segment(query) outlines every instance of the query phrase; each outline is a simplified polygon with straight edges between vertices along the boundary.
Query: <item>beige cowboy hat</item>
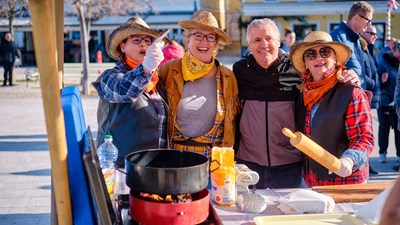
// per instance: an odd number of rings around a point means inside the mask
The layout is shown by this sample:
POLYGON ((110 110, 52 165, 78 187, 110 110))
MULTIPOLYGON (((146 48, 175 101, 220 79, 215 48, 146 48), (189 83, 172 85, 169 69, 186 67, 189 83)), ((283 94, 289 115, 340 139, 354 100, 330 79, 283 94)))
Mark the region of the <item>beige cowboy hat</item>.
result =
POLYGON ((179 21, 179 26, 186 30, 193 29, 200 29, 210 31, 216 33, 218 36, 218 43, 222 45, 228 45, 232 43, 232 41, 228 34, 221 29, 219 28, 218 23, 216 19, 212 14, 211 12, 205 11, 197 11, 199 12, 195 12, 190 20, 183 21, 179 21))
POLYGON ((119 55, 117 50, 121 42, 131 35, 146 35, 154 38, 155 39, 159 37, 160 35, 159 33, 153 30, 151 30, 145 21, 139 17, 132 17, 125 23, 120 26, 111 33, 108 40, 106 44, 106 50, 109 56, 115 60, 119 60, 119 55))
POLYGON ((335 51, 336 59, 338 65, 345 65, 352 53, 352 50, 346 45, 339 42, 333 41, 331 36, 327 32, 321 31, 312 31, 305 37, 303 42, 296 43, 291 47, 289 55, 291 62, 295 69, 301 73, 305 73, 306 71, 305 63, 303 57, 304 52, 308 49, 312 48, 316 46, 329 46, 335 51))

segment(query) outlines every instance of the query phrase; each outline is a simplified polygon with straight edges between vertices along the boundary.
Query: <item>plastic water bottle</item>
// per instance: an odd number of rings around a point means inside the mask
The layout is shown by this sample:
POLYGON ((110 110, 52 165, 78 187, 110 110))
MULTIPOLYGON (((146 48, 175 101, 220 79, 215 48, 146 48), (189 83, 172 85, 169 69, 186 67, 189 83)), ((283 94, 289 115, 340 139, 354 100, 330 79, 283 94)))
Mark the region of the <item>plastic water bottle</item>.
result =
POLYGON ((97 152, 105 181, 108 193, 112 196, 114 188, 115 180, 115 162, 118 156, 118 150, 114 144, 112 143, 113 139, 111 135, 106 135, 104 141, 104 143, 99 146, 97 150, 97 152))

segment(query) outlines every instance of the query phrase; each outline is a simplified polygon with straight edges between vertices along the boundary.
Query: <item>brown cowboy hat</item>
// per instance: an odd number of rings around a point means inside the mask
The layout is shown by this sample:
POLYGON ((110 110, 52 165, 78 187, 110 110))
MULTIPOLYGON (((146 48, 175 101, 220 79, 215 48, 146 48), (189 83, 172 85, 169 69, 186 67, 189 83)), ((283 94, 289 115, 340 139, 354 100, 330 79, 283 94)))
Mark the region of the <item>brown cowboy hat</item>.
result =
POLYGON ((145 21, 139 17, 132 17, 125 23, 120 26, 111 33, 108 40, 106 44, 106 50, 109 56, 115 60, 119 60, 119 55, 117 50, 121 42, 131 35, 146 35, 155 38, 155 39, 159 37, 160 35, 159 33, 153 30, 151 30, 145 21))
POLYGON ((218 36, 218 43, 222 45, 228 45, 232 43, 232 41, 228 34, 221 29, 219 28, 218 23, 216 19, 212 14, 211 12, 205 11, 197 11, 199 12, 195 12, 190 20, 182 21, 178 22, 181 27, 186 30, 193 29, 200 29, 205 30, 216 33, 218 36))
POLYGON ((291 47, 289 55, 291 62, 295 69, 301 73, 305 73, 306 71, 305 63, 303 57, 304 52, 308 49, 312 48, 316 46, 329 46, 335 51, 337 64, 340 65, 345 65, 352 53, 352 50, 346 45, 339 42, 333 41, 331 36, 327 32, 321 31, 312 31, 305 37, 303 42, 296 43, 291 47))

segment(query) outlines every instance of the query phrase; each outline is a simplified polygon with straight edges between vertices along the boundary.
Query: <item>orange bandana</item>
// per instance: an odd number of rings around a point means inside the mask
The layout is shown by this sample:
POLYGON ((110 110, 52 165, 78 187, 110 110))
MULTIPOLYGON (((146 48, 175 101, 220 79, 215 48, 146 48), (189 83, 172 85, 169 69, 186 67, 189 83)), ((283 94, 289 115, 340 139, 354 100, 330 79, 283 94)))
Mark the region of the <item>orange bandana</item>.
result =
MULTIPOLYGON (((146 92, 150 92, 151 91, 156 92, 156 85, 159 79, 157 71, 156 70, 153 74, 151 79, 149 83, 146 87, 145 90, 146 92)), ((135 68, 141 64, 142 63, 126 55, 125 60, 125 62, 129 69, 131 70, 135 68)))
POLYGON ((311 109, 313 105, 319 101, 325 93, 329 91, 338 82, 336 74, 336 70, 334 73, 322 80, 317 82, 306 81, 304 87, 303 93, 304 105, 305 105, 307 109, 311 109))

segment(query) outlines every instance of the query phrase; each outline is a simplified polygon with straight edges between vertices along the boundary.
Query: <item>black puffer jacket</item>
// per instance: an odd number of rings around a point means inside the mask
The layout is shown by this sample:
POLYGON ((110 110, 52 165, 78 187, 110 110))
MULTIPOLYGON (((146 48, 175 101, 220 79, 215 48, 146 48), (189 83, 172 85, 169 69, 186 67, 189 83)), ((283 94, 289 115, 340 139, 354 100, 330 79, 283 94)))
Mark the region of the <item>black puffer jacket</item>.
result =
POLYGON ((237 157, 239 159, 265 166, 279 166, 299 162, 301 161, 301 153, 289 143, 289 139, 282 135, 281 131, 284 126, 295 131, 294 113, 295 115, 295 103, 299 93, 297 89, 294 85, 302 81, 299 75, 292 66, 287 55, 281 52, 278 58, 269 68, 265 69, 257 64, 256 60, 252 54, 247 55, 244 59, 234 64, 233 71, 238 81, 239 97, 243 108, 240 120, 240 136, 238 148, 237 157))
POLYGON ((381 98, 380 105, 385 106, 390 106, 394 105, 394 95, 398 70, 399 64, 399 60, 395 57, 393 55, 390 51, 389 53, 385 53, 382 58, 382 60, 379 64, 378 75, 379 73, 380 81, 384 72, 388 73, 388 78, 386 82, 381 84, 380 88, 381 90, 381 98))

